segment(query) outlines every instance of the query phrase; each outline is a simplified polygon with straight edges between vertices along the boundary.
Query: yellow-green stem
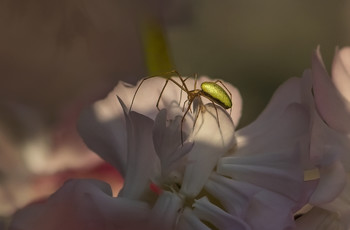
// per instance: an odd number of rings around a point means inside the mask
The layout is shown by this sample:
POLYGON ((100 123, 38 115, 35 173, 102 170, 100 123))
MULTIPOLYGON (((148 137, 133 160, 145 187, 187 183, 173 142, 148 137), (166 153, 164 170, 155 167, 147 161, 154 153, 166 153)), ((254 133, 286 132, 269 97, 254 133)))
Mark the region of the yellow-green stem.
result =
POLYGON ((144 49, 144 54, 149 76, 150 75, 160 75, 175 69, 173 65, 170 57, 170 53, 162 23, 154 18, 147 18, 147 20, 143 20, 141 27, 142 40, 144 49))

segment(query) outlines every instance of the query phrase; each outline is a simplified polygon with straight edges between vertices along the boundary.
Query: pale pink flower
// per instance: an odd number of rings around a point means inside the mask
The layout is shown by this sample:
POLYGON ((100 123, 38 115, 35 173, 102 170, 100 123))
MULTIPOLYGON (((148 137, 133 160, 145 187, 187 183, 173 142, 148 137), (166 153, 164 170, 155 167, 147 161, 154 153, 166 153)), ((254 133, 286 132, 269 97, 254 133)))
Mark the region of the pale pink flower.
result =
POLYGON ((310 199, 310 204, 317 206, 297 220, 298 229, 348 229, 350 225, 349 219, 350 211, 350 108, 350 48, 347 47, 336 51, 332 67, 332 77, 330 78, 323 63, 319 49, 314 53, 312 61, 312 70, 305 73, 303 79, 310 79, 309 90, 309 105, 312 121, 310 141, 310 162, 319 169, 319 181, 316 189, 310 199), (311 95, 311 83, 313 95, 311 95))
MULTIPOLYGON (((287 229, 294 226, 293 213, 305 204, 306 200, 302 166, 300 159, 300 142, 305 135, 308 128, 308 113, 302 106, 289 99, 284 98, 288 93, 289 87, 282 87, 275 94, 268 106, 258 119, 250 125, 235 132, 241 113, 241 99, 237 90, 226 82, 225 84, 232 94, 233 108, 231 116, 219 106, 214 107, 211 103, 205 105, 205 112, 199 114, 198 119, 194 125, 195 115, 200 105, 196 103, 182 124, 182 107, 186 94, 180 100, 180 89, 170 82, 166 88, 160 101, 160 112, 155 106, 164 82, 161 77, 145 81, 136 97, 131 111, 128 110, 136 88, 122 82, 105 98, 84 111, 79 122, 79 130, 86 144, 103 158, 119 170, 124 178, 124 185, 117 198, 113 196, 104 182, 83 180, 73 180, 67 183, 44 203, 34 205, 20 211, 15 215, 10 229, 141 229, 209 229, 214 226, 218 229, 287 229), (180 140, 182 130, 185 142, 180 140)), ((191 87, 194 79, 187 79, 186 84, 191 87)), ((198 84, 209 79, 201 77, 198 84)))

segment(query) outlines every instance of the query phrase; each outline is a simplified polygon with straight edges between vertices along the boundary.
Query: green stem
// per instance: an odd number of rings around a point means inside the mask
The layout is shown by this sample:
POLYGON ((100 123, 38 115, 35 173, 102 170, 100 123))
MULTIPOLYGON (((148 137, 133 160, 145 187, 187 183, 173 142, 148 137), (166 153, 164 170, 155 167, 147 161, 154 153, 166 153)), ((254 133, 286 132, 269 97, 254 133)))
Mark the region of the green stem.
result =
POLYGON ((141 27, 142 41, 143 43, 145 60, 149 75, 160 75, 175 69, 172 63, 170 56, 170 52, 168 47, 165 33, 162 24, 155 18, 148 17, 147 20, 143 20, 141 27))

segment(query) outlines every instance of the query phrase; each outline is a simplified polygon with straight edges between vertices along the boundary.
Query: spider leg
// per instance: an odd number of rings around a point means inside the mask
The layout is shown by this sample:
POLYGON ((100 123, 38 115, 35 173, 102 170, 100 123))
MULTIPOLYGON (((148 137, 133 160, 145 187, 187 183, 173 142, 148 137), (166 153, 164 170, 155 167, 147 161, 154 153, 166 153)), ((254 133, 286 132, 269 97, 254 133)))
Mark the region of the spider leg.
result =
POLYGON ((187 79, 186 77, 184 80, 182 76, 181 78, 181 75, 177 72, 176 72, 178 76, 178 78, 179 78, 181 82, 183 87, 181 87, 179 88, 183 88, 184 91, 187 92, 189 91, 185 82, 187 79))
POLYGON ((146 77, 142 79, 140 83, 136 89, 135 93, 134 94, 129 108, 129 112, 131 111, 134 101, 136 97, 136 95, 137 93, 144 81, 154 77, 158 77, 156 76, 148 76, 150 77, 146 77))
POLYGON ((194 85, 194 90, 198 89, 196 88, 197 86, 197 79, 198 77, 197 73, 195 73, 194 78, 195 78, 194 85))
POLYGON ((202 97, 198 96, 200 101, 200 106, 199 104, 200 107, 197 113, 196 114, 195 120, 194 121, 193 128, 194 128, 198 119, 199 115, 202 111, 203 108, 205 108, 201 98, 202 97))
POLYGON ((182 107, 182 111, 184 112, 185 103, 189 101, 187 100, 189 99, 185 100, 182 107))
MULTIPOLYGON (((159 103, 165 89, 169 81, 169 80, 168 78, 165 82, 165 83, 158 98, 156 106, 159 112, 160 109, 159 108, 159 103)), ((182 93, 182 90, 181 91, 182 93)))
POLYGON ((188 112, 189 111, 193 101, 189 101, 188 106, 185 112, 184 113, 184 114, 181 120, 181 141, 183 147, 183 131, 182 133, 183 127, 183 123, 186 116, 188 112))

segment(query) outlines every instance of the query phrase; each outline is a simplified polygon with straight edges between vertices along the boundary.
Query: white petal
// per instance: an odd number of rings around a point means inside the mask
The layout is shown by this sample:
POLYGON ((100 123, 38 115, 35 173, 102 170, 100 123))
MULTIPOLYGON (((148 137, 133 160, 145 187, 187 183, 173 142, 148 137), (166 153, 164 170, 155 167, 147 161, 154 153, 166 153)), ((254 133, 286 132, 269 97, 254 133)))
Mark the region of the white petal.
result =
POLYGON ((150 209, 147 204, 142 202, 129 200, 124 198, 113 198, 111 189, 108 184, 97 180, 70 180, 64 184, 62 188, 55 193, 44 202, 31 205, 18 212, 14 215, 13 220, 9 229, 14 230, 59 230, 64 229, 68 230, 85 229, 97 230, 102 229, 110 230, 117 229, 140 229, 146 222, 149 216, 150 209))
POLYGON ((211 230, 211 228, 210 228, 203 223, 193 212, 191 209, 187 208, 185 208, 182 215, 181 215, 178 226, 178 229, 183 230, 211 230))
POLYGON ((127 109, 120 98, 120 102, 124 110, 127 129, 127 134, 128 138, 127 145, 128 149, 127 162, 127 167, 124 182, 124 186, 118 195, 124 197, 135 199, 139 199, 147 190, 149 193, 149 185, 152 179, 156 174, 158 170, 159 173, 159 160, 154 150, 152 136, 153 122, 154 121, 147 117, 132 111, 128 115, 127 109))
MULTIPOLYGON (((127 142, 125 122, 123 110, 117 99, 117 94, 125 103, 127 108, 129 108, 136 89, 136 87, 120 81, 116 87, 110 92, 106 98, 95 103, 90 107, 84 110, 81 114, 78 123, 78 130, 81 136, 88 147, 100 155, 103 159, 112 164, 115 168, 119 170, 122 175, 125 176, 127 156, 127 149, 125 143, 127 142)), ((165 81, 164 78, 156 77, 149 80, 144 81, 134 101, 133 110, 145 115, 153 119, 155 118, 158 112, 156 104, 165 81)), ((178 86, 169 83, 164 92, 160 105, 161 108, 174 102, 178 103, 179 96, 181 91, 178 86)))
POLYGON ((219 158, 235 145, 234 126, 230 116, 220 107, 215 107, 211 104, 207 104, 205 112, 199 115, 190 140, 193 139, 195 143, 191 151, 188 155, 188 162, 186 167, 183 181, 180 192, 185 195, 191 197, 195 197, 200 192, 216 164, 219 158), (216 116, 216 110, 218 114, 218 119, 216 116), (220 124, 220 128, 218 124, 218 120, 220 124))
POLYGON ((170 172, 176 168, 183 157, 191 150, 193 146, 193 142, 186 141, 188 135, 185 133, 184 124, 182 126, 181 122, 182 116, 178 116, 174 117, 168 121, 169 124, 167 125, 167 110, 164 109, 160 111, 155 121, 153 132, 153 141, 156 152, 160 160, 161 164, 162 175, 167 176, 170 172), (184 143, 181 143, 181 132, 183 133, 184 143), (183 126, 183 129, 180 127, 183 126))
POLYGON ((163 192, 159 197, 156 202, 154 206, 150 215, 151 216, 150 223, 150 229, 155 229, 170 230, 175 229, 175 225, 177 224, 178 217, 183 204, 182 198, 181 200, 180 197, 175 194, 168 192, 163 192))
MULTIPOLYGON (((140 87, 136 95, 133 103, 132 110, 147 116, 154 120, 158 112, 156 105, 160 95, 163 87, 167 79, 160 77, 155 77, 144 81, 140 87)), ((167 108, 174 103, 178 107, 180 102, 179 103, 181 89, 177 86, 171 82, 169 82, 166 87, 164 91, 160 100, 159 107, 160 109, 167 108)), ((128 85, 128 84, 121 82, 116 86, 115 93, 122 99, 125 104, 127 108, 130 108, 131 103, 134 96, 137 88, 140 84, 142 80, 137 83, 137 86, 128 85)))

